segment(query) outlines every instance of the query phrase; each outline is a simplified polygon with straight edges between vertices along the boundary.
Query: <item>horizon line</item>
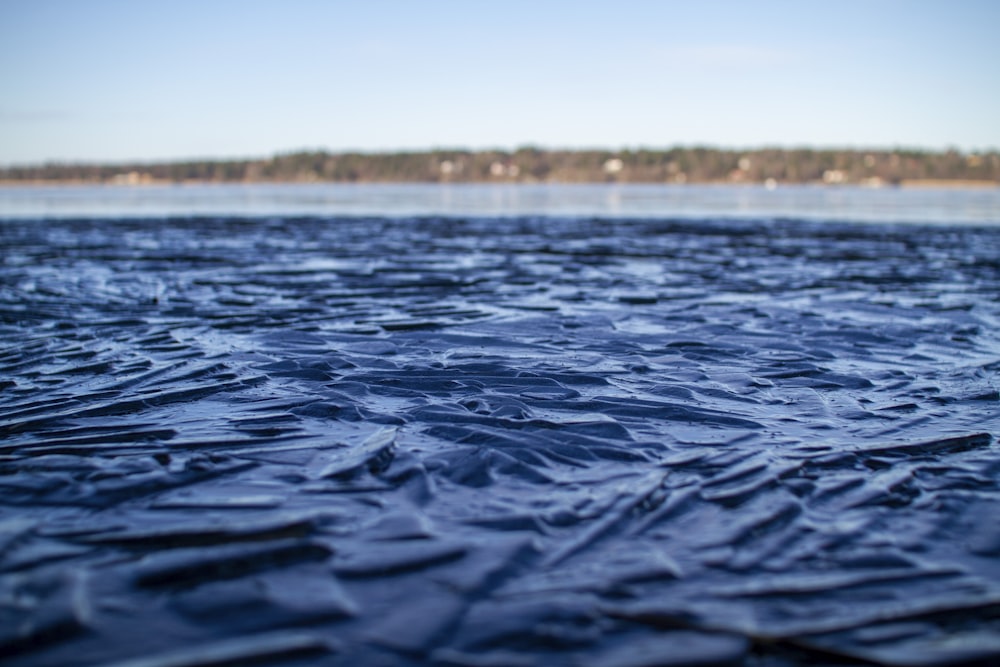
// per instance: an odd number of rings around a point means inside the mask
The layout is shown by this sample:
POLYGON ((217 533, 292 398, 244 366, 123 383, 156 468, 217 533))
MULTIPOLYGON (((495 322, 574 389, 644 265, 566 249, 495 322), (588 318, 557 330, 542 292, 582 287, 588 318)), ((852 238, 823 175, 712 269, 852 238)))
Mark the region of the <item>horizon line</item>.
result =
POLYGON ((865 153, 902 153, 980 155, 1000 154, 1000 147, 965 149, 955 146, 934 148, 903 144, 854 146, 811 144, 763 144, 738 146, 697 142, 656 146, 652 145, 592 146, 553 146, 527 142, 513 147, 469 147, 440 145, 423 148, 349 148, 303 147, 275 150, 268 154, 217 156, 154 157, 112 159, 72 158, 46 158, 40 161, 0 164, 0 169, 11 169, 56 166, 95 166, 172 164, 192 162, 239 162, 268 160, 295 155, 314 153, 333 155, 349 155, 376 156, 383 155, 453 153, 504 153, 511 154, 526 150, 554 153, 562 152, 571 153, 599 152, 604 153, 667 152, 675 150, 702 150, 751 153, 767 151, 790 152, 803 151, 865 153))

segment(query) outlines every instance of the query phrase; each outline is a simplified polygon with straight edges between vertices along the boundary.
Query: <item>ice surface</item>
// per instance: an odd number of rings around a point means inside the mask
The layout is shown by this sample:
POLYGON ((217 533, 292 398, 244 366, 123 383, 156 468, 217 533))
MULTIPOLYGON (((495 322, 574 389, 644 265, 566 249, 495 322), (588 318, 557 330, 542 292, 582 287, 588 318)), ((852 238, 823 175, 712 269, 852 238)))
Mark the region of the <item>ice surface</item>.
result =
POLYGON ((1000 461, 995 437, 1000 427, 1000 228, 769 220, 431 216, 6 220, 0 228, 0 653, 15 666, 275 664, 605 665, 994 664, 1000 659, 1000 461))

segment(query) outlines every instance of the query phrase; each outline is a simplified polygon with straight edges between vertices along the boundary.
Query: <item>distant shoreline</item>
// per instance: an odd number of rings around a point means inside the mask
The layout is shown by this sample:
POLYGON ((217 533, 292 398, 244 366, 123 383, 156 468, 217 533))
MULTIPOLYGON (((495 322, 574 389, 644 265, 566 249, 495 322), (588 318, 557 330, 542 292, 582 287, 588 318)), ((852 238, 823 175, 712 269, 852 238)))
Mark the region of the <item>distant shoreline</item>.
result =
POLYGON ((0 168, 0 185, 49 185, 104 184, 130 186, 194 183, 348 183, 430 184, 435 183, 522 184, 587 184, 606 183, 762 185, 771 188, 792 184, 875 187, 989 188, 1000 187, 1000 151, 967 154, 955 151, 766 149, 744 151, 695 147, 660 150, 545 150, 533 148, 484 151, 448 150, 389 153, 332 153, 321 151, 280 154, 269 158, 232 160, 197 160, 180 162, 97 164, 49 164, 0 168))
POLYGON ((477 181, 439 182, 391 181, 224 181, 202 180, 177 181, 153 180, 137 183, 119 183, 107 181, 60 180, 7 180, 0 180, 0 188, 87 187, 105 187, 125 190, 132 189, 201 186, 241 186, 281 185, 400 186, 410 185, 421 186, 497 186, 510 187, 533 186, 598 186, 602 185, 665 186, 682 188, 701 186, 716 186, 758 188, 797 187, 819 187, 833 190, 853 188, 876 189, 934 189, 983 190, 1000 189, 1000 182, 962 179, 908 179, 897 183, 876 185, 853 183, 830 184, 822 181, 777 183, 770 185, 765 182, 735 182, 717 181, 670 183, 616 181, 578 182, 548 181, 526 181, 495 183, 477 181))

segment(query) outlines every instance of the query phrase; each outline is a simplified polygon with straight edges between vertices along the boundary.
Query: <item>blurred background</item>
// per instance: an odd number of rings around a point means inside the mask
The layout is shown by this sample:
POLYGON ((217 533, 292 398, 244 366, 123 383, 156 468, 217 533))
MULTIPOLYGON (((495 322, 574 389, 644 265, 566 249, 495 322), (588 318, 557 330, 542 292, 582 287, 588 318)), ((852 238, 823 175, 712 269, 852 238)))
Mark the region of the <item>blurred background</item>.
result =
MULTIPOLYGON (((375 0, 371 2, 180 0, 169 3, 139 3, 115 0, 5 0, 0 6, 0 167, 55 162, 109 163, 258 158, 297 152, 387 152, 455 149, 513 151, 519 148, 632 150, 704 145, 738 151, 768 147, 881 149, 872 159, 887 160, 893 149, 952 150, 967 156, 1000 148, 1000 78, 999 3, 985 1, 943 2, 884 0, 827 3, 710 1, 706 2, 515 0, 499 3, 375 0)), ((598 155, 596 165, 603 177, 616 175, 614 156, 598 155)), ((482 169, 507 169, 505 160, 487 159, 482 169)), ((435 167, 443 173, 448 156, 440 156, 435 167)), ((819 165, 818 178, 836 167, 819 165)))

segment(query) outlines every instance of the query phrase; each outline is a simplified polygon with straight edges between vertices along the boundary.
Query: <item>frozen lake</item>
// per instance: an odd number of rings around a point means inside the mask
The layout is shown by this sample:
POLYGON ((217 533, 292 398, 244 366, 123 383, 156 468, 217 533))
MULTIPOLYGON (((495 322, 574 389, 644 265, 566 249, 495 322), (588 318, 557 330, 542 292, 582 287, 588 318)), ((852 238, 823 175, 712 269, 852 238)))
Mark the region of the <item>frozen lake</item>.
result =
POLYGON ((648 187, 188 186, 175 188, 49 188, 0 190, 0 544, 0 653, 9 667, 272 665, 598 665, 988 665, 1000 661, 1000 237, 996 192, 648 187))
POLYGON ((721 216, 737 218, 776 217, 864 221, 959 223, 1000 223, 1000 189, 920 189, 799 186, 780 186, 770 191, 762 186, 552 185, 408 185, 280 184, 276 185, 190 185, 134 187, 112 186, 56 186, 0 187, 0 218, 97 216, 108 217, 326 215, 387 215, 536 216, 687 217, 721 216))

